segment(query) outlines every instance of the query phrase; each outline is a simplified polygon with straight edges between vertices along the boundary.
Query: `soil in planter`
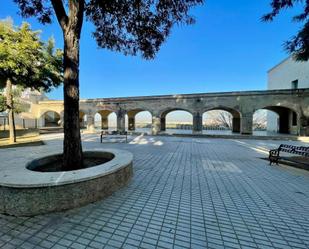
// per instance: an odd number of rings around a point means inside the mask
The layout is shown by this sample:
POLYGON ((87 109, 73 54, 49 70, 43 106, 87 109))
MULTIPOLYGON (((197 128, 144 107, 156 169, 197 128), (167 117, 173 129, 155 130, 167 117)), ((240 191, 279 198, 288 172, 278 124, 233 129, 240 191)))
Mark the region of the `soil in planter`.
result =
MULTIPOLYGON (((31 170, 34 170, 32 171, 45 172, 58 172, 63 171, 61 167, 62 165, 62 160, 60 159, 49 163, 43 164, 45 165, 38 166, 31 170)), ((93 157, 89 157, 85 156, 84 159, 84 166, 82 169, 94 167, 98 165, 100 165, 109 161, 113 159, 111 158, 93 157)))

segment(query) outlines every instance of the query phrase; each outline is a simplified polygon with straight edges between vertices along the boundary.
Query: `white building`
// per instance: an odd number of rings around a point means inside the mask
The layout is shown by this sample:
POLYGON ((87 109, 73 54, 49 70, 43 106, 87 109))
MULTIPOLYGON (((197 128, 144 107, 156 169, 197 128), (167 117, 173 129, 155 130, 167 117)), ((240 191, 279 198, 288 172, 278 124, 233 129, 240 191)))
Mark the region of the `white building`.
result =
MULTIPOLYGON (((268 90, 281 89, 292 89, 305 88, 309 88, 309 61, 305 62, 300 62, 294 61, 292 57, 290 56, 272 68, 268 72, 268 90)), ((267 118, 267 130, 271 132, 278 132, 278 116, 274 113, 268 111, 267 118)))
MULTIPOLYGON (((25 108, 25 112, 19 113, 20 114, 15 114, 15 124, 16 128, 21 128, 25 127, 30 128, 34 128, 38 125, 36 121, 35 117, 32 116, 31 111, 31 104, 36 103, 43 100, 48 100, 47 96, 42 92, 41 92, 27 88, 22 92, 20 100, 23 104, 23 108, 25 108)), ((7 114, 8 113, 4 112, 0 114, 0 128, 1 130, 8 126, 8 121, 7 114), (4 128, 2 127, 5 126, 4 128)), ((5 94, 5 90, 4 88, 3 94, 5 94)))

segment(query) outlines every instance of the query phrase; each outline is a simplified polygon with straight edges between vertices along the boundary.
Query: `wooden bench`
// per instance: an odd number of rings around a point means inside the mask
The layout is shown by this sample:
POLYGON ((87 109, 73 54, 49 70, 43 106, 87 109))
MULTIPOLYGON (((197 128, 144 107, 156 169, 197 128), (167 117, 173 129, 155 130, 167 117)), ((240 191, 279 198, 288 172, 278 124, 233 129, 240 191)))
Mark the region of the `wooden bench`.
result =
POLYGON ((280 152, 282 152, 299 155, 299 156, 304 157, 309 157, 309 147, 301 146, 296 146, 284 144, 281 144, 278 149, 274 149, 269 151, 269 157, 270 165, 272 165, 272 163, 276 163, 278 166, 278 163, 279 159, 283 159, 289 161, 295 162, 295 160, 280 156, 280 152))
POLYGON ((127 143, 127 135, 128 135, 127 131, 120 132, 116 131, 109 132, 107 131, 101 131, 100 138, 100 140, 101 144, 103 142, 103 138, 109 136, 107 135, 111 135, 115 137, 113 138, 125 138, 125 142, 127 143))

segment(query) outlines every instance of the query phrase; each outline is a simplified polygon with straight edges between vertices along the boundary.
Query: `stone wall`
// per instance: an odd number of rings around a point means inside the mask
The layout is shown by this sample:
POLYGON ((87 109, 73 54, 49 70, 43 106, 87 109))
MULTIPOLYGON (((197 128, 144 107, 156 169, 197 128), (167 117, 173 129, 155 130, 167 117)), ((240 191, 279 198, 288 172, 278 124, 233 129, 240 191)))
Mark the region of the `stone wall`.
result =
MULTIPOLYGON (((274 111, 280 115, 281 120, 286 120, 280 124, 286 123, 289 127, 280 130, 287 132, 293 131, 299 135, 309 135, 308 129, 309 115, 309 89, 300 89, 298 90, 282 90, 260 91, 235 92, 223 93, 190 94, 140 97, 116 98, 94 99, 80 100, 80 112, 87 115, 87 129, 94 132, 94 115, 99 112, 102 117, 102 129, 107 129, 106 120, 110 113, 115 112, 117 116, 117 129, 122 132, 125 128, 125 115, 128 115, 130 129, 134 131, 134 118, 136 114, 142 111, 149 111, 152 115, 152 131, 154 135, 159 133, 165 130, 165 117, 169 112, 177 110, 183 110, 193 114, 193 132, 198 133, 202 131, 202 119, 203 113, 212 110, 221 110, 228 111, 233 117, 233 131, 245 134, 252 134, 253 113, 258 110, 265 109, 274 111), (297 121, 296 127, 290 127, 292 123, 291 118, 294 111, 297 121)), ((53 111, 59 113, 61 120, 63 117, 63 101, 41 101, 37 104, 33 104, 32 109, 32 115, 40 119, 48 111, 53 111)))
MULTIPOLYGON (((309 88, 309 62, 297 62, 292 59, 292 57, 288 57, 288 58, 284 60, 274 67, 268 71, 268 83, 267 90, 284 89, 292 89, 292 81, 298 80, 298 88, 309 88)), ((269 112, 267 114, 267 130, 273 132, 278 130, 278 117, 275 113, 269 112)), ((297 134, 297 127, 291 127, 291 133, 297 134)))

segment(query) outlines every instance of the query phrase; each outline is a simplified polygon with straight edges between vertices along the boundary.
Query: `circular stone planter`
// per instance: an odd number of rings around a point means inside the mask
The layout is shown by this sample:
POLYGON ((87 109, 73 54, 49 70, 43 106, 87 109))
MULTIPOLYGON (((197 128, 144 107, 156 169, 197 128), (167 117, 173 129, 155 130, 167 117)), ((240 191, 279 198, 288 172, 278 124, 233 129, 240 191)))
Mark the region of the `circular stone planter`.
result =
POLYGON ((33 160, 22 167, 17 171, 8 170, 0 172, 0 213, 18 216, 32 216, 56 211, 60 211, 78 207, 100 200, 114 192, 121 187, 127 184, 133 174, 133 166, 132 168, 133 155, 127 151, 111 149, 104 149, 104 151, 85 151, 83 156, 87 157, 106 158, 110 161, 99 165, 83 169, 70 171, 48 172, 43 172, 33 171, 37 167, 43 164, 48 163, 58 157, 59 159, 59 154, 52 154, 46 155, 42 158, 33 160))

